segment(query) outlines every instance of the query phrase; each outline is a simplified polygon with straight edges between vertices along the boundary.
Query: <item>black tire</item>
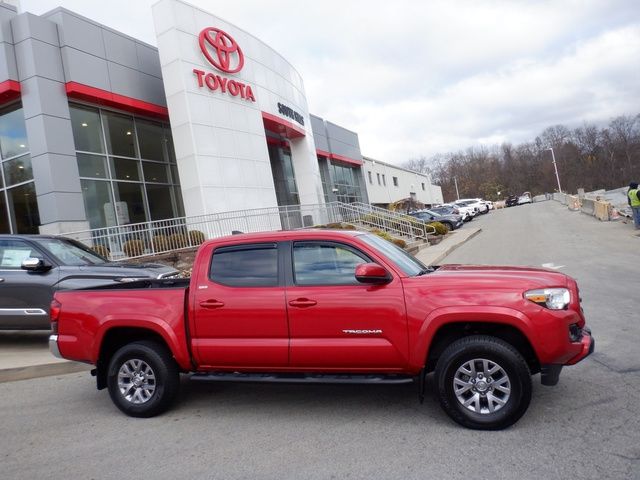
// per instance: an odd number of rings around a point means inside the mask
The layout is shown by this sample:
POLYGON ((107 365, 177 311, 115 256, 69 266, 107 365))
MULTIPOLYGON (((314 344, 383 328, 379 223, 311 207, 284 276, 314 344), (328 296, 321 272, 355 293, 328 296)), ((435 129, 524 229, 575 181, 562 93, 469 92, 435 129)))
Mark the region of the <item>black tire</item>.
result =
POLYGON ((116 351, 109 363, 107 375, 107 382, 109 393, 113 402, 121 411, 130 416, 147 418, 160 414, 169 408, 178 394, 180 381, 178 367, 169 350, 163 345, 153 341, 141 341, 128 344, 116 351), (118 381, 121 368, 124 382, 131 378, 127 373, 133 367, 136 374, 135 365, 139 365, 136 379, 125 385, 130 385, 123 393, 118 381), (136 386, 135 381, 141 381, 140 386, 136 386), (133 398, 126 398, 133 395, 133 398))
POLYGON ((454 228, 453 224, 447 221, 443 221, 445 222, 441 222, 448 230, 449 232, 454 230, 454 228))
MULTIPOLYGON (((498 430, 506 428, 515 423, 526 411, 530 403, 532 392, 531 375, 528 365, 520 353, 511 345, 495 337, 478 335, 461 338, 446 348, 438 360, 435 371, 435 379, 441 406, 450 417, 459 424, 472 429, 485 430, 498 430), (483 360, 487 360, 490 367, 497 365, 501 370, 493 373, 488 377, 474 370, 478 376, 466 376, 463 367, 473 365, 482 368, 483 360), (462 400, 473 401, 468 407, 463 405, 462 400), (455 378, 459 389, 457 393, 453 387, 455 378), (508 395, 501 391, 508 387, 510 391, 508 395), (474 389, 464 391, 472 384, 474 389), (497 401, 505 401, 504 405, 500 405, 497 401)), ((487 373, 493 371, 487 368, 487 373)))

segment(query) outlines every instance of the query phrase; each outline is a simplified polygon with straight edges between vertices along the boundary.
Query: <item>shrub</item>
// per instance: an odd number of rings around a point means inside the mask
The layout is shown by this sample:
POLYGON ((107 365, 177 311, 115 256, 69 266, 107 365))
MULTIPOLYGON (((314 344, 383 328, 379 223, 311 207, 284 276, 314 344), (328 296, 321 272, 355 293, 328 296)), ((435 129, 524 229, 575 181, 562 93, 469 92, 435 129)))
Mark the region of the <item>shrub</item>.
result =
POLYGON ((129 257, 135 257, 144 254, 144 244, 141 240, 133 239, 128 241, 124 243, 123 248, 124 253, 129 257))
POLYGON ((331 229, 337 229, 341 230, 343 228, 341 223, 330 223, 326 225, 326 228, 331 229))
POLYGON ((185 235, 181 234, 173 234, 168 237, 168 240, 170 248, 175 249, 184 248, 189 245, 188 244, 187 238, 185 235))
POLYGON ((350 224, 346 223, 348 224, 343 224, 343 229, 346 230, 357 230, 357 227, 354 225, 350 224))
POLYGON ((205 234, 202 232, 197 230, 193 230, 188 232, 189 242, 192 246, 196 246, 202 244, 205 240, 205 234))
POLYGON ((439 222, 432 222, 428 224, 428 225, 433 227, 436 231, 436 235, 445 235, 448 233, 449 229, 443 224, 439 222))
POLYGON ((399 247, 405 249, 407 245, 405 241, 402 239, 397 238, 393 238, 392 243, 393 243, 399 247))
POLYGON ((157 235, 153 237, 152 242, 153 248, 155 252, 160 252, 170 250, 170 246, 168 241, 168 237, 164 235, 157 235))
POLYGON ((98 244, 93 247, 92 248, 93 251, 99 255, 108 259, 110 254, 110 251, 106 246, 98 244))

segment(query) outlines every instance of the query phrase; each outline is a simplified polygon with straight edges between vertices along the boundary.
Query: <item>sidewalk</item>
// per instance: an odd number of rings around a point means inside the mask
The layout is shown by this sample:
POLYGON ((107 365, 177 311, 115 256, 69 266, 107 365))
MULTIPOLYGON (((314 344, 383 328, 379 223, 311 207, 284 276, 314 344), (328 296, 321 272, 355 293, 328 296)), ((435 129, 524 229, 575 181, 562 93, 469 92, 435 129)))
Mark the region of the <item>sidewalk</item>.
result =
POLYGON ((89 365, 56 358, 49 352, 48 345, 49 331, 0 331, 0 383, 54 375, 58 375, 82 371, 91 369, 89 365))
POLYGON ((415 256, 426 265, 436 265, 454 250, 481 232, 482 228, 471 228, 468 226, 464 227, 448 234, 446 238, 442 240, 439 244, 431 246, 420 251, 415 256))

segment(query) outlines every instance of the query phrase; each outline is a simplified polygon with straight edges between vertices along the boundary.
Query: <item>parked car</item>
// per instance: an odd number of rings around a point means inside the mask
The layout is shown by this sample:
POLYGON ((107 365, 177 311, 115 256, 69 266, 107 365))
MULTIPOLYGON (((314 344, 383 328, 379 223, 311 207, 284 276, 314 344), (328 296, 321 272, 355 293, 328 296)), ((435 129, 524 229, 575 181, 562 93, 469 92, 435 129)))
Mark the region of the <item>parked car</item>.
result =
POLYGON ((468 213, 462 211, 456 207, 448 205, 437 205, 428 209, 441 215, 447 215, 451 214, 460 215, 465 222, 467 216, 468 218, 468 213))
POLYGON ((515 195, 509 195, 505 200, 505 206, 508 207, 517 206, 519 197, 515 195))
POLYGON ((425 222, 438 222, 443 224, 451 231, 461 227, 464 223, 461 215, 451 214, 440 214, 428 209, 427 209, 409 213, 409 215, 425 222))
POLYGON ((0 235, 0 329, 50 329, 49 310, 54 291, 65 289, 76 289, 137 280, 143 278, 165 278, 178 274, 175 269, 159 264, 138 264, 110 262, 79 242, 68 238, 36 235, 0 235))
POLYGON ((478 213, 477 210, 472 207, 450 203, 451 204, 444 204, 440 206, 456 208, 458 210, 460 215, 462 215, 465 222, 472 221, 478 213))
POLYGON ((530 203, 532 203, 532 200, 530 192, 524 192, 523 194, 518 197, 518 199, 517 204, 520 205, 530 203))
POLYGON ((469 198, 465 199, 460 199, 454 203, 459 204, 463 203, 469 206, 477 208, 479 214, 484 214, 488 213, 489 209, 487 203, 483 200, 479 198, 469 198))
MULTIPOLYGON (((192 381, 394 384, 417 382, 420 399, 424 397, 425 375, 434 371, 433 384, 442 407, 453 420, 469 428, 491 430, 509 427, 525 413, 532 397, 531 375, 539 372, 542 385, 556 385, 563 366, 578 363, 594 350, 594 342, 585 320, 575 279, 554 270, 520 267, 447 265, 429 268, 398 247, 375 235, 356 231, 298 230, 235 235, 207 241, 198 249, 191 280, 152 280, 80 290, 56 292, 51 307, 52 334, 48 343, 54 355, 94 365, 98 389, 108 388, 112 401, 127 416, 150 417, 167 410, 179 394, 181 372, 192 373, 192 381)), ((540 396, 540 401, 553 402, 558 396, 540 396)))
POLYGON ((461 199, 454 202, 454 205, 461 207, 465 207, 472 208, 474 212, 474 216, 480 215, 482 209, 484 208, 477 200, 473 199, 461 199))

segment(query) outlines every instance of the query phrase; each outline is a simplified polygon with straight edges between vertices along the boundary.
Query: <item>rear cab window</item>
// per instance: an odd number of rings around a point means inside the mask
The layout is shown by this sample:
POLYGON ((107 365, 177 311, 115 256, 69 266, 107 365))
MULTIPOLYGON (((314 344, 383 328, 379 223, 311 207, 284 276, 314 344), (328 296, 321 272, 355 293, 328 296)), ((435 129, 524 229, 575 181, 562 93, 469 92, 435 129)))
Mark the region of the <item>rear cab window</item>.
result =
POLYGON ((277 244, 272 243, 266 244, 249 244, 217 248, 213 251, 208 276, 211 281, 223 285, 233 287, 274 287, 280 284, 280 277, 277 244))

